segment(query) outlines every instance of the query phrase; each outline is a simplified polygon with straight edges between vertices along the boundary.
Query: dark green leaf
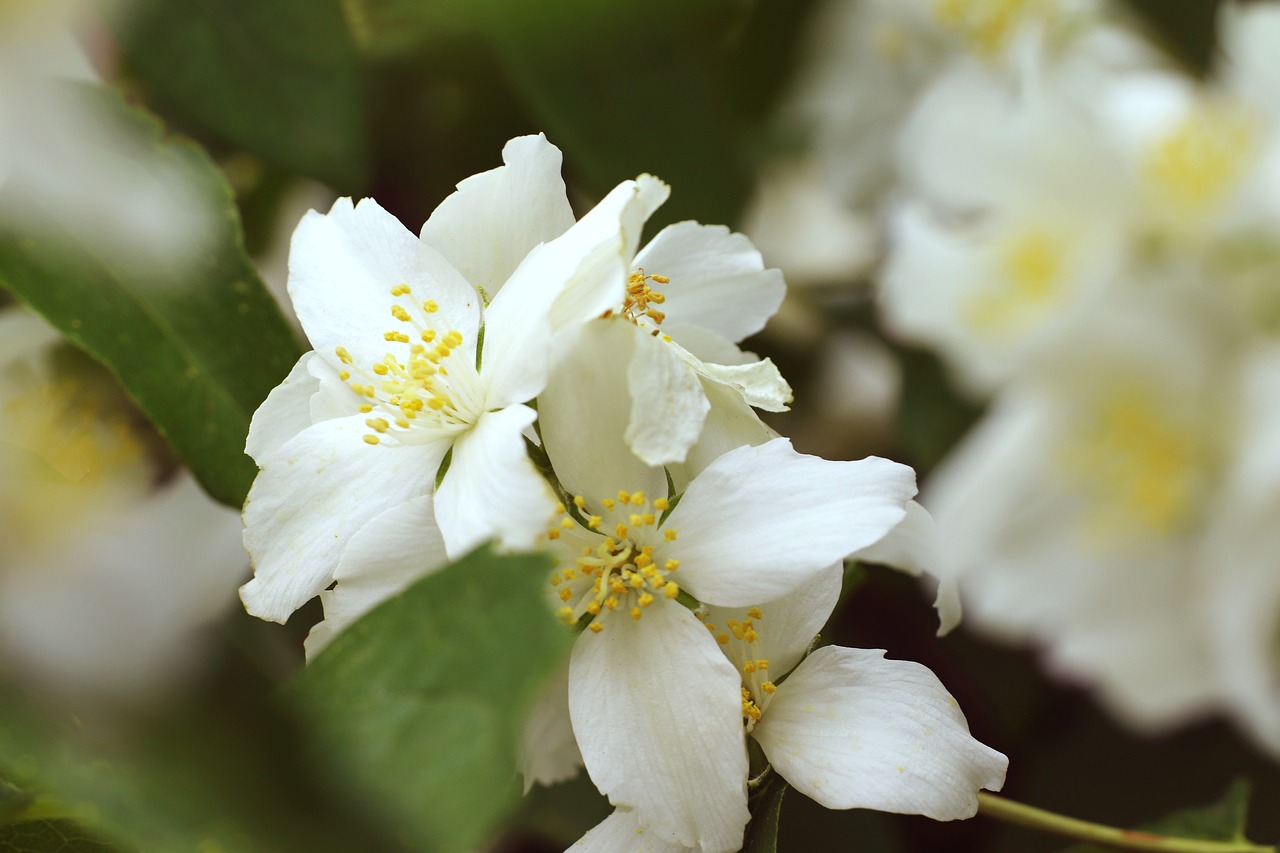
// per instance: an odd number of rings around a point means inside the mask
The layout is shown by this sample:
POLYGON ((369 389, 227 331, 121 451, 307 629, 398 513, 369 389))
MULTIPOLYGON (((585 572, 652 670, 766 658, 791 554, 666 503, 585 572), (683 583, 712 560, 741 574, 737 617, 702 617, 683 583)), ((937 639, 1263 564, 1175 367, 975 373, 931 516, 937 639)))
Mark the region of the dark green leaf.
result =
POLYGON ((35 799, 33 794, 0 778, 0 824, 2 824, 25 809, 35 799))
POLYGON ((325 753, 346 758, 355 776, 408 832, 432 849, 459 850, 474 848, 512 808, 520 794, 515 772, 519 730, 524 713, 568 650, 572 636, 550 615, 543 590, 551 563, 542 555, 499 556, 483 548, 443 571, 423 579, 343 632, 297 679, 291 692, 316 719, 325 753))
POLYGON ((117 30, 127 58, 146 84, 178 114, 199 124, 221 138, 291 170, 321 179, 343 190, 356 190, 364 183, 368 166, 365 133, 364 98, 356 54, 338 0, 225 0, 179 3, 168 0, 145 0, 131 4, 117 30))
MULTIPOLYGON (((1233 784, 1219 801, 1204 807, 1178 811, 1152 823, 1139 827, 1141 831, 1177 837, 1219 841, 1245 841, 1250 783, 1242 778, 1233 784)), ((1106 853, 1110 849, 1092 845, 1076 845, 1063 853, 1106 853)))
POLYGON ((777 773, 771 775, 753 795, 750 802, 751 819, 746 831, 743 849, 743 853, 776 853, 782 801, 785 793, 789 786, 777 773))
POLYGON ((1163 45, 1167 51, 1194 73, 1203 76, 1210 70, 1216 45, 1216 26, 1219 2, 1215 0, 1127 0, 1128 4, 1147 25, 1156 41, 1163 45))
POLYGON ((121 848, 94 838, 87 834, 73 822, 68 820, 38 820, 0 827, 0 853, 117 853, 121 848))
MULTIPOLYGON (((242 452, 251 414, 302 353, 300 347, 243 250, 238 216, 229 189, 205 154, 195 144, 164 139, 160 126, 143 111, 128 106, 114 93, 84 87, 83 104, 129 135, 145 142, 149 160, 129 165, 143 174, 175 170, 188 179, 209 213, 210 225, 197 248, 176 260, 134 259, 124 252, 105 255, 64 223, 45 218, 45 227, 28 233, 0 233, 0 283, 63 332, 74 343, 107 366, 175 448, 213 498, 239 507, 257 470, 242 452)), ((34 216, 40 215, 39 199, 25 200, 34 216)))

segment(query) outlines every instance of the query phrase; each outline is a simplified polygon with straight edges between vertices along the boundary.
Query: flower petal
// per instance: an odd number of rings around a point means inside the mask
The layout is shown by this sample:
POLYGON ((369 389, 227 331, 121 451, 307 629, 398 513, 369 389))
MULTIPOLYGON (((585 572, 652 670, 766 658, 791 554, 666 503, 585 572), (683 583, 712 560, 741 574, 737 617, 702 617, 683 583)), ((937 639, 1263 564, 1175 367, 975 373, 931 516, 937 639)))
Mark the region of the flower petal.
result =
POLYGON ((710 406, 697 374, 678 355, 675 346, 650 335, 630 324, 616 321, 633 329, 634 351, 627 370, 627 378, 631 396, 630 418, 625 435, 628 446, 640 459, 651 465, 683 462, 690 447, 698 438, 710 406))
POLYGON ((399 593, 414 581, 443 567, 447 561, 443 539, 434 519, 431 495, 425 494, 388 509, 369 521, 352 536, 334 572, 335 587, 320 594, 324 610, 324 619, 313 627, 304 645, 308 660, 313 659, 336 635, 381 603, 399 593))
POLYGON ((616 853, 623 850, 639 853, 690 853, 692 848, 664 841, 643 829, 633 811, 619 808, 615 810, 608 818, 590 830, 569 849, 566 853, 616 853))
POLYGON ((843 562, 831 565, 787 594, 759 608, 762 618, 750 617, 746 608, 727 608, 711 606, 707 608, 706 623, 724 627, 731 619, 741 623, 751 618, 758 638, 748 647, 732 639, 721 648, 739 670, 749 657, 752 661, 766 658, 771 679, 777 679, 791 671, 802 659, 829 618, 839 598, 843 579, 843 562))
POLYGON ((632 405, 624 377, 639 337, 633 325, 618 320, 588 323, 579 330, 565 335, 555 369, 551 372, 546 390, 538 397, 539 419, 545 447, 560 482, 571 495, 582 495, 594 503, 623 489, 655 496, 667 494, 663 471, 646 465, 632 453, 624 438, 632 405))
POLYGON ((301 357, 281 384, 275 387, 254 413, 246 441, 245 452, 260 464, 290 439, 311 425, 310 400, 320 386, 318 380, 309 373, 308 364, 314 358, 314 352, 308 352, 301 357))
POLYGON ((682 492, 696 476, 719 457, 732 450, 745 445, 760 445, 778 437, 777 433, 765 424, 735 390, 714 382, 703 382, 703 389, 711 407, 699 438, 690 448, 684 464, 668 466, 677 490, 682 492))
POLYGON ((249 614, 283 623, 296 608, 326 587, 349 541, 367 522, 387 509, 430 492, 446 443, 394 446, 370 446, 364 443, 364 415, 358 415, 315 424, 281 446, 268 460, 255 480, 244 508, 244 543, 254 565, 256 576, 239 591, 249 614))
POLYGON ((586 766, 593 781, 615 806, 634 809, 639 824, 665 842, 719 851, 738 850, 749 815, 746 806, 747 757, 743 737, 739 675, 689 610, 670 602, 650 608, 638 622, 621 615, 608 620, 601 634, 584 634, 578 639, 571 657, 569 695, 571 717, 586 766))
POLYGON ((550 489, 527 457, 523 432, 537 416, 533 409, 517 404, 499 411, 484 413, 471 430, 458 438, 453 446, 453 458, 436 496, 436 517, 451 557, 456 559, 490 538, 497 538, 507 546, 518 548, 531 547, 546 530, 554 509, 555 502, 550 489))
POLYGON ((492 300, 533 247, 552 240, 567 231, 575 222, 561 174, 562 154, 540 134, 513 138, 502 148, 503 166, 467 178, 433 212, 421 230, 422 242, 440 252, 473 287, 481 288, 492 300))
POLYGON ((650 274, 659 274, 671 278, 671 283, 662 287, 667 298, 661 307, 669 322, 699 325, 734 341, 738 341, 761 330, 781 304, 786 288, 781 271, 774 269, 766 270, 761 256, 746 236, 730 232, 727 227, 686 221, 669 226, 657 234, 636 258, 635 265, 650 274))
POLYGON ((530 712, 523 732, 522 757, 522 773, 524 777, 524 791, 526 795, 535 783, 547 786, 568 780, 576 776, 583 763, 570 720, 568 701, 568 667, 563 667, 544 688, 530 712))
POLYGON ((641 197, 635 181, 621 184, 560 238, 532 249, 491 304, 485 314, 486 336, 482 368, 490 389, 489 405, 494 408, 527 401, 542 392, 546 384, 552 332, 588 321, 621 302, 625 288, 626 264, 624 222, 641 197))
POLYGON ((999 790, 1003 784, 1008 758, 974 739, 958 706, 932 672, 918 663, 883 659, 883 650, 862 650, 828 646, 813 652, 777 690, 753 732, 773 767, 796 789, 828 808, 868 808, 899 813, 920 814, 939 820, 964 819, 977 813, 977 789, 999 790))
MULTIPOLYGON (((942 563, 937 552, 938 544, 937 526, 932 517, 922 505, 913 500, 907 503, 906 517, 879 541, 855 553, 853 557, 861 561, 885 565, 917 577, 924 573, 939 577, 942 563)), ((938 636, 945 635, 959 623, 962 615, 958 588, 955 577, 948 576, 939 580, 934 607, 939 617, 938 636)))
POLYGON ((691 483, 664 526, 678 531, 678 538, 664 545, 663 556, 680 560, 681 585, 706 603, 735 607, 766 603, 779 597, 834 562, 878 540, 905 516, 905 504, 915 492, 914 472, 905 466, 875 457, 857 461, 829 461, 795 452, 788 440, 779 438, 756 447, 739 447, 716 460, 691 483))
POLYGON ((388 349, 383 333, 396 327, 390 310, 394 300, 389 291, 398 284, 408 284, 417 300, 433 299, 439 306, 435 316, 444 327, 460 331, 465 341, 473 341, 478 327, 480 306, 478 294, 438 252, 425 245, 372 199, 364 199, 354 207, 348 198, 340 198, 327 215, 309 211, 295 230, 290 247, 288 290, 296 312, 316 352, 330 360, 337 346, 347 347, 358 366, 367 366, 381 359, 388 349))

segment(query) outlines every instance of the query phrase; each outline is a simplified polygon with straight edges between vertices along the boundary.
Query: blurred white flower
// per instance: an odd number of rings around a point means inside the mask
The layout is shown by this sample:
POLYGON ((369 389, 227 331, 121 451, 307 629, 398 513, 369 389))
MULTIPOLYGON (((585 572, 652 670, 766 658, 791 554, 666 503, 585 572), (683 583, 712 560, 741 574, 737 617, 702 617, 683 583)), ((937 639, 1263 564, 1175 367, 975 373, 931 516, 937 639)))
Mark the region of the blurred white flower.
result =
POLYGON ((0 224, 23 229, 39 228, 121 258, 171 262, 199 245, 209 223, 209 212, 180 168, 155 156, 152 142, 108 108, 110 96, 97 90, 98 77, 76 39, 81 3, 76 0, 17 0, 0 8, 0 224))
POLYGON ((54 362, 55 332, 35 317, 11 308, 0 314, 0 537, 0 655, 26 676, 65 689, 132 698, 158 687, 192 663, 195 634, 228 607, 246 568, 235 512, 212 502, 184 471, 157 485, 158 473, 118 391, 103 387, 99 376, 86 377, 54 362))

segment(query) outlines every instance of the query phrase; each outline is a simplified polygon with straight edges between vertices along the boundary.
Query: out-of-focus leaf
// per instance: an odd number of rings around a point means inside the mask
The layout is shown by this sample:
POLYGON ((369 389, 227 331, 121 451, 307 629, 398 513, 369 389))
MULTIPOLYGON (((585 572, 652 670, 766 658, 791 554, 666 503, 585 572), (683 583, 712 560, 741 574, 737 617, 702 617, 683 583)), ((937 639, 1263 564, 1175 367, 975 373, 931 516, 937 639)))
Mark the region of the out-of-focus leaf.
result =
POLYGON ((742 853, 776 853, 782 803, 783 797, 789 786, 780 776, 773 774, 752 797, 750 803, 751 819, 746 831, 742 853))
POLYGON ((407 833, 433 849, 472 850, 513 807, 520 794, 515 771, 520 729, 525 711, 566 654, 572 637, 549 613, 543 589, 551 565, 544 555, 497 556, 486 547, 441 572, 424 578, 347 629, 297 678, 290 692, 315 718, 324 754, 348 760, 354 776, 407 833))
POLYGON ((903 371, 899 437, 905 457, 901 460, 911 465, 922 475, 933 469, 978 417, 980 409, 962 398, 954 389, 937 357, 924 350, 899 347, 895 349, 903 371))
MULTIPOLYGON (((125 252, 104 255, 72 229, 50 217, 30 233, 0 233, 0 283, 65 334, 68 339, 106 365, 190 467, 210 495, 232 506, 240 506, 257 470, 243 452, 251 414, 302 353, 300 347, 244 251, 238 216, 228 187, 206 155, 192 143, 164 139, 159 123, 110 92, 84 87, 85 108, 100 112, 124 133, 146 141, 149 161, 126 164, 143 175, 158 168, 187 177, 206 213, 192 250, 175 254, 171 260, 135 259, 125 252)), ((40 217, 40 199, 25 200, 35 219, 40 217)))
POLYGON ((1211 67, 1216 46, 1216 31, 1218 0, 1127 0, 1127 4, 1145 23, 1153 36, 1172 55, 1196 75, 1204 76, 1211 67))
POLYGON ((657 223, 694 219, 709 222, 735 222, 751 186, 742 122, 734 109, 727 57, 752 5, 742 0, 699 0, 695 2, 659 2, 574 0, 556 4, 532 4, 501 0, 486 0, 482 24, 515 87, 522 92, 550 138, 565 150, 569 162, 579 169, 588 187, 599 196, 623 179, 648 171, 672 185, 672 198, 655 217, 657 223))
POLYGON ((22 811, 35 799, 33 794, 0 778, 0 825, 22 811))
POLYGON ((139 0, 130 4, 115 28, 130 63, 151 90, 183 117, 193 120, 219 137, 285 167, 349 191, 362 187, 368 170, 363 91, 357 53, 350 36, 338 0, 228 0, 176 3, 166 0, 139 0))
MULTIPOLYGON (((1250 785, 1246 779, 1240 779, 1233 784, 1219 801, 1204 807, 1178 811, 1141 828, 1142 831, 1169 836, 1218 841, 1245 841, 1250 785)), ((1075 845, 1062 853, 1105 853, 1110 849, 1092 845, 1075 845)))
POLYGON ((0 827, 0 853, 118 853, 121 848, 92 837, 70 820, 38 820, 0 827))

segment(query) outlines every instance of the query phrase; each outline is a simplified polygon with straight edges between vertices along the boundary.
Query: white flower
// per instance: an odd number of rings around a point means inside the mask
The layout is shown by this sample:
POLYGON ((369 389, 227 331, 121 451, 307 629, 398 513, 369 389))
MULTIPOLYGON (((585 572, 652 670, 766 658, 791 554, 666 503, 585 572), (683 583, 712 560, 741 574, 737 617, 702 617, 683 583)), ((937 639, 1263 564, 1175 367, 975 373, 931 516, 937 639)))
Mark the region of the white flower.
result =
POLYGON ((628 413, 624 434, 630 450, 650 465, 687 463, 695 471, 732 447, 748 442, 757 444, 773 436, 750 409, 785 411, 792 392, 771 361, 740 350, 734 343, 760 330, 781 304, 786 288, 779 271, 765 269, 761 257, 747 238, 722 227, 683 222, 665 228, 634 258, 625 296, 601 320, 564 339, 553 374, 539 400, 544 436, 554 449, 556 441, 574 441, 575 430, 565 427, 585 397, 596 407, 623 407, 628 413))
POLYGON ((56 365, 51 356, 58 334, 35 317, 12 308, 0 314, 0 658, 25 675, 64 689, 137 700, 189 666, 196 652, 194 633, 226 609, 246 568, 235 513, 206 497, 185 471, 156 487, 156 468, 118 390, 104 385, 101 374, 56 365))
POLYGON ((875 541, 904 516, 904 505, 914 490, 911 469, 880 459, 836 463, 796 454, 784 438, 728 452, 701 472, 674 505, 667 500, 662 469, 643 467, 631 454, 611 455, 592 448, 596 435, 588 432, 578 453, 553 460, 562 484, 579 495, 574 508, 549 535, 563 562, 551 580, 565 621, 589 621, 571 656, 568 691, 570 717, 584 763, 595 784, 618 807, 634 810, 640 825, 663 841, 714 850, 737 850, 746 819, 746 756, 743 740, 739 676, 703 625, 677 599, 684 590, 703 601, 732 607, 777 599, 847 554, 875 541))
POLYGON ((468 179, 432 214, 418 239, 373 201, 338 200, 328 215, 308 213, 294 234, 290 262, 289 295, 315 350, 305 355, 254 416, 246 449, 262 469, 245 505, 245 544, 253 559, 256 577, 240 591, 249 613, 279 622, 330 583, 341 560, 369 558, 347 553, 360 529, 384 513, 435 492, 435 515, 451 558, 494 536, 514 546, 530 545, 544 528, 555 500, 526 456, 524 433, 536 416, 527 403, 544 388, 553 333, 597 316, 619 299, 639 230, 661 185, 651 177, 623 183, 580 221, 574 224, 559 174, 560 152, 540 136, 512 140, 504 150, 505 166, 468 179))
POLYGON ((750 609, 709 607, 705 617, 706 626, 724 639, 721 647, 741 675, 743 715, 748 732, 759 743, 772 767, 796 789, 830 809, 869 808, 949 820, 971 817, 977 810, 977 789, 1000 790, 1008 758, 971 738, 962 712, 931 671, 915 662, 883 660, 884 651, 826 646, 806 655, 816 633, 825 624, 839 596, 842 573, 836 564, 784 598, 750 609))

